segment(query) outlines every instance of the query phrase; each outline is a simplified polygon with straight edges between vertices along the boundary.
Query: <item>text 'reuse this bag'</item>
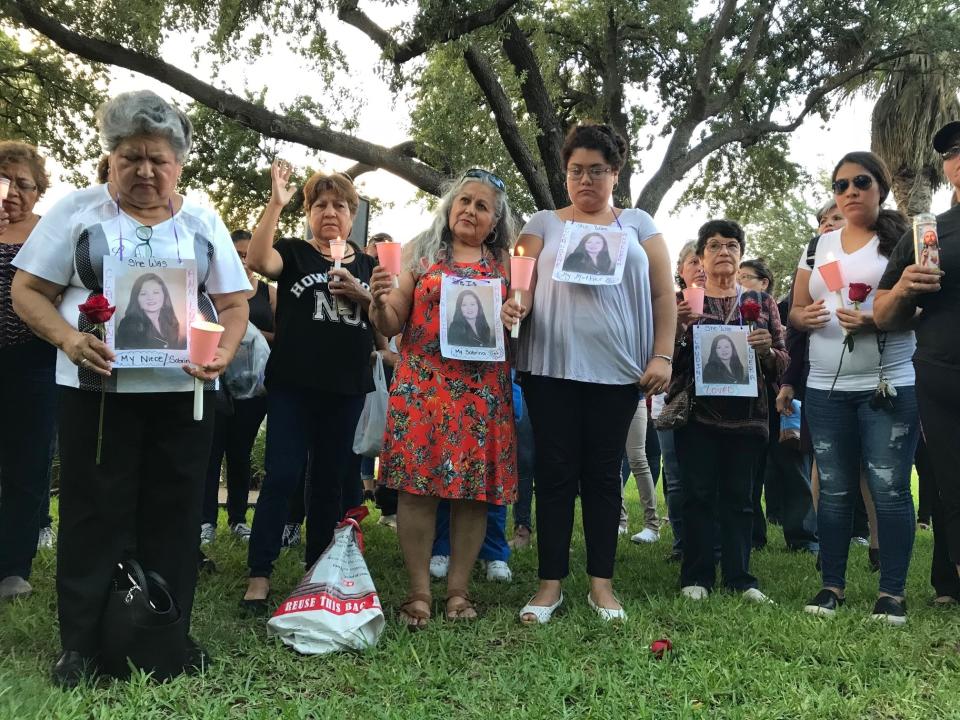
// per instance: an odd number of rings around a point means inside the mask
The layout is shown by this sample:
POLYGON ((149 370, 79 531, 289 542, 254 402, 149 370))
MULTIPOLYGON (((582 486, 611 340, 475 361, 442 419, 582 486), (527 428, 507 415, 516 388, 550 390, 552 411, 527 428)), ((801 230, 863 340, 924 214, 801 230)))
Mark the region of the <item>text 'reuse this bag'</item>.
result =
POLYGON ((363 650, 376 645, 384 630, 385 620, 377 592, 363 557, 363 539, 359 523, 367 514, 366 506, 351 510, 335 530, 332 542, 301 581, 296 589, 279 607, 267 624, 269 635, 280 637, 282 642, 303 654, 313 655, 346 650, 363 650))

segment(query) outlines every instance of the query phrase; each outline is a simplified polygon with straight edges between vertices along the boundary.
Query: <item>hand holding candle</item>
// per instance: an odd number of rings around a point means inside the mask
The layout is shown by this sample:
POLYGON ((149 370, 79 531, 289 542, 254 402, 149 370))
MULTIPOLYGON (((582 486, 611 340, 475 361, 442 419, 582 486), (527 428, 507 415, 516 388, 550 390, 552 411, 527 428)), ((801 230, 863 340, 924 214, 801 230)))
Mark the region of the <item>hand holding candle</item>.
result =
MULTIPOLYGON (((515 291, 515 301, 520 306, 522 298, 522 292, 530 289, 535 262, 535 258, 524 257, 522 247, 518 247, 515 254, 511 248, 511 284, 515 291)), ((521 319, 517 319, 511 330, 511 337, 515 339, 519 337, 521 319)))
POLYGON ((331 258, 334 260, 334 268, 340 268, 344 257, 346 248, 346 242, 339 236, 329 242, 331 258))
POLYGON ((705 289, 696 285, 691 286, 683 289, 682 293, 684 299, 690 307, 692 313, 699 315, 703 315, 703 310, 705 294, 705 289))
POLYGON ((399 276, 402 271, 402 252, 401 243, 394 241, 382 241, 377 243, 377 256, 380 264, 389 272, 393 275, 393 284, 394 288, 399 288, 399 276))
POLYGON ((11 179, 3 177, 5 178, 0 178, 0 202, 6 199, 8 195, 11 179))
MULTIPOLYGON (((220 338, 224 331, 224 326, 202 320, 195 320, 190 327, 190 337, 189 354, 190 362, 199 367, 209 364, 215 357, 220 338)), ((195 377, 193 418, 196 422, 202 420, 203 414, 203 392, 204 380, 195 377)))
POLYGON ((840 261, 835 259, 833 253, 829 252, 827 255, 827 262, 819 266, 818 270, 828 290, 837 294, 839 304, 838 307, 842 309, 845 305, 842 292, 844 285, 843 276, 840 261))

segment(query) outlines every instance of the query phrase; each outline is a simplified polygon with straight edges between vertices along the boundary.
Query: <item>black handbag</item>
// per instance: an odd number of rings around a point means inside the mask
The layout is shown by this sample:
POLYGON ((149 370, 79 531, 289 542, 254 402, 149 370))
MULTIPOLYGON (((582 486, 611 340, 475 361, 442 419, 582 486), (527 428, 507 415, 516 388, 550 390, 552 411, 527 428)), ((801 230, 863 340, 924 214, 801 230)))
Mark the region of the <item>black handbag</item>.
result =
POLYGON ((133 668, 152 674, 155 679, 164 680, 180 674, 184 671, 187 647, 185 622, 182 613, 167 584, 160 575, 152 571, 145 572, 138 562, 131 559, 118 564, 112 582, 108 600, 101 620, 100 667, 106 672, 118 678, 127 678, 133 668))

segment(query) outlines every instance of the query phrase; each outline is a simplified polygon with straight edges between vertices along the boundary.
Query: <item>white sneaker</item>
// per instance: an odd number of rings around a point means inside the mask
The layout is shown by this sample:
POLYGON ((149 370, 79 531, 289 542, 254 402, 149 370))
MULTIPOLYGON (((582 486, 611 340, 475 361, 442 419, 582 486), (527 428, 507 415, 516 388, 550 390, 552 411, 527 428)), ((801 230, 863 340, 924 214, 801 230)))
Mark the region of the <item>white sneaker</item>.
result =
POLYGON ((449 566, 449 556, 437 556, 432 556, 429 565, 429 571, 431 576, 438 579, 446 578, 449 566))
POLYGON ((55 543, 55 534, 51 526, 47 526, 40 529, 38 539, 37 550, 53 548, 55 543))
POLYGON ((209 544, 215 540, 216 536, 216 527, 210 523, 202 523, 200 531, 200 545, 203 546, 209 544))
POLYGON ((750 588, 743 593, 742 596, 745 600, 761 604, 774 604, 774 602, 763 593, 756 588, 750 588))
POLYGON ((631 541, 638 544, 649 544, 658 542, 660 538, 659 532, 648 528, 646 528, 642 531, 632 536, 631 541))
POLYGON ((9 576, 0 580, 0 600, 11 600, 19 598, 25 598, 32 593, 32 586, 23 578, 19 576, 9 576))
POLYGON ((508 583, 512 581, 512 571, 506 561, 495 560, 486 563, 486 577, 488 581, 501 582, 508 583))
POLYGON ((248 525, 244 523, 238 523, 230 527, 231 534, 245 542, 249 542, 252 531, 248 525))
POLYGON ((706 599, 709 594, 709 592, 704 586, 693 585, 689 586, 681 587, 681 594, 686 597, 692 600, 698 601, 706 599))

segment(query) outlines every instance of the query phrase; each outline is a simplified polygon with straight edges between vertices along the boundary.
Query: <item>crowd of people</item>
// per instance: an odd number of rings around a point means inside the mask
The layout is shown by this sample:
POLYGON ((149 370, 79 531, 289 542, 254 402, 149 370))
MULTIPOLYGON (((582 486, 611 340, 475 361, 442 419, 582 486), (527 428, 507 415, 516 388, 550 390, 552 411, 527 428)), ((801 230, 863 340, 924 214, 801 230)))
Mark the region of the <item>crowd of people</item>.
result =
MULTIPOLYGON (((216 538, 222 465, 226 459, 227 527, 248 547, 248 585, 239 603, 250 614, 270 611, 272 569, 283 547, 297 545, 306 519, 305 565, 318 560, 347 510, 373 500, 383 523, 396 529, 409 583, 396 617, 411 630, 425 629, 435 618, 430 577, 447 579, 441 614, 465 622, 479 616, 469 590, 478 559, 492 581, 511 582, 510 553, 536 544, 539 585, 517 616, 524 625, 546 624, 562 606, 579 497, 590 589, 584 602, 605 622, 628 619, 613 583, 618 536, 630 533, 623 488, 633 473, 644 512, 636 543, 658 543, 662 523, 670 523, 682 597, 702 602, 719 586, 755 603, 773 603, 750 568, 751 554, 767 544, 766 520, 782 525, 787 548, 815 560, 823 578, 803 610, 827 618, 842 607, 850 542, 863 537, 880 579, 871 617, 897 626, 906 623, 905 585, 917 522, 910 482, 916 454, 935 543, 932 579, 939 605, 960 602, 960 490, 951 471, 960 463, 955 399, 960 352, 948 318, 960 304, 956 247, 960 209, 937 216, 939 267, 920 262, 908 219, 885 205, 893 181, 880 157, 855 151, 838 160, 831 177, 834 199, 818 212, 819 228, 799 256, 790 294, 777 302, 776 279, 763 259, 748 259, 748 239, 737 221, 709 219, 672 263, 664 238, 647 212, 612 204, 613 189, 628 153, 625 141, 607 125, 581 124, 570 129, 561 153, 570 205, 534 214, 518 232, 505 181, 484 168, 468 169, 450 182, 426 228, 404 244, 399 276, 378 261, 379 235, 364 243, 348 242, 361 200, 350 176, 316 172, 298 190, 287 161, 272 163, 270 197, 254 229, 229 232, 217 215, 178 192, 180 172, 194 140, 190 119, 152 91, 119 94, 96 112, 104 151, 96 185, 70 193, 39 218, 33 209, 51 182, 37 148, 18 141, 0 141, 0 184, 9 185, 0 216, 0 363, 5 407, 0 434, 0 599, 24 598, 48 511, 51 458, 60 457, 56 590, 62 652, 53 669, 54 682, 71 687, 97 671, 102 616, 116 565, 130 556, 165 580, 185 619, 186 672, 205 666, 210 656, 188 633, 202 547, 216 538), (353 453, 355 431, 379 364, 389 379, 386 427, 378 462, 353 453), (224 328, 211 361, 157 366, 129 356, 182 358, 191 324, 184 308, 224 328), (251 449, 266 419, 264 479, 250 522, 251 449), (276 239, 282 210, 299 196, 303 201, 306 236, 276 239), (535 263, 531 283, 512 287, 513 249, 535 263), (123 307, 113 322, 89 309, 106 294, 123 307), (661 476, 668 518, 658 518, 655 484, 661 476), (184 268, 188 281, 179 284, 169 269, 184 268)), ((960 198, 960 121, 945 126, 932 141, 960 198)))

